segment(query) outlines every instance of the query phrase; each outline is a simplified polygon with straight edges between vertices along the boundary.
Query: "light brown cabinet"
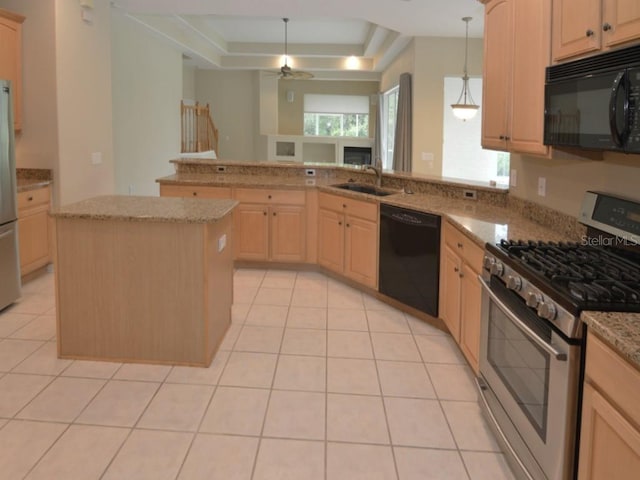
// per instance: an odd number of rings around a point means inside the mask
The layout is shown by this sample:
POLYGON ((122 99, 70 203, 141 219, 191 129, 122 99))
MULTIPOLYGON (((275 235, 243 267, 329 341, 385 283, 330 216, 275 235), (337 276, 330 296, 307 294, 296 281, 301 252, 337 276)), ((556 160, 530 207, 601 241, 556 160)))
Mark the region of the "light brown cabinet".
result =
POLYGON ((234 213, 234 224, 236 232, 235 253, 235 259, 242 260, 288 262, 304 262, 306 258, 306 216, 305 191, 286 190, 245 189, 240 188, 234 191, 234 198, 240 202, 234 213))
POLYGON ((483 98, 482 142, 483 148, 546 156, 549 148, 543 144, 545 70, 550 60, 551 12, 551 0, 490 0, 485 3, 485 14, 483 98))
POLYGON ((366 202, 324 193, 319 194, 318 231, 318 264, 367 286, 373 288, 377 288, 378 252, 378 204, 366 202))
POLYGON ((640 5, 637 0, 555 0, 553 7, 553 61, 555 62, 640 40, 640 5))
POLYGON ((49 216, 51 192, 49 186, 42 188, 21 192, 17 194, 18 208, 18 227, 20 264, 22 277, 46 265, 51 262, 49 216))
POLYGON ((13 88, 13 110, 14 130, 19 131, 22 127, 22 27, 25 17, 0 8, 0 78, 10 80, 13 88))
POLYGON ((605 479, 628 480, 636 479, 640 470, 640 405, 637 400, 640 396, 640 372, 623 359, 601 340, 590 333, 587 340, 585 376, 582 410, 582 425, 580 441, 578 480, 596 480, 605 479))
POLYGON ((224 199, 232 198, 231 188, 227 187, 199 186, 171 185, 164 185, 160 185, 160 195, 170 197, 184 197, 201 198, 224 199))
POLYGON ((479 369, 481 294, 481 286, 478 277, 482 266, 483 250, 471 240, 448 222, 445 222, 441 239, 441 269, 439 307, 439 315, 460 347, 467 360, 477 374, 479 369))

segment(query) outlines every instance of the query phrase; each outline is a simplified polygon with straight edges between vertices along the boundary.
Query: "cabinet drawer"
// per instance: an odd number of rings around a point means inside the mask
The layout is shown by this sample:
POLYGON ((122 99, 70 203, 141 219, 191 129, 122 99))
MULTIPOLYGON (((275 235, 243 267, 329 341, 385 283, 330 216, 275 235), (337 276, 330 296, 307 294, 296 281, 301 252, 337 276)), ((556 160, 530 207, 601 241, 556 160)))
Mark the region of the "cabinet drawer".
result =
POLYGON ((17 193, 17 199, 18 209, 21 210, 27 209, 36 206, 44 205, 50 203, 50 188, 49 186, 41 188, 17 193))
POLYGON ((319 196, 319 207, 338 212, 342 212, 348 215, 354 216, 376 222, 378 222, 378 204, 356 200, 340 196, 328 194, 321 192, 319 196))
POLYGON ((640 402, 640 372, 627 362, 602 341, 590 332, 587 338, 586 363, 586 382, 596 386, 599 391, 609 398, 634 422, 636 426, 640 426, 640 402))
POLYGON ((459 230, 448 222, 445 222, 443 231, 445 242, 455 252, 478 273, 481 271, 484 253, 483 249, 459 230))
POLYGON ((299 190, 256 189, 246 188, 236 188, 234 198, 240 202, 247 203, 268 203, 294 205, 304 205, 306 196, 305 191, 299 190))
POLYGON ((231 188, 227 187, 190 186, 180 185, 160 185, 160 195, 168 197, 190 197, 203 198, 228 199, 232 197, 231 192, 231 188))

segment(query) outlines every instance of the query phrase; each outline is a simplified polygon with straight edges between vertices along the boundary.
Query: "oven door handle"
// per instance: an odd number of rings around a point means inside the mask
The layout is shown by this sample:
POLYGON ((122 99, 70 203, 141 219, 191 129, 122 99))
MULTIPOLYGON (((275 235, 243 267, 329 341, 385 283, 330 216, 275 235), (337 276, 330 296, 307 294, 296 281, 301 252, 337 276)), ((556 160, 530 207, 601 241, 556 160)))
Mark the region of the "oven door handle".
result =
POLYGON ((529 327, 514 315, 504 303, 491 291, 490 287, 484 279, 480 276, 478 276, 481 284, 486 293, 488 294, 492 301, 494 301, 505 315, 529 338, 558 361, 567 361, 567 354, 559 351, 541 338, 529 327))

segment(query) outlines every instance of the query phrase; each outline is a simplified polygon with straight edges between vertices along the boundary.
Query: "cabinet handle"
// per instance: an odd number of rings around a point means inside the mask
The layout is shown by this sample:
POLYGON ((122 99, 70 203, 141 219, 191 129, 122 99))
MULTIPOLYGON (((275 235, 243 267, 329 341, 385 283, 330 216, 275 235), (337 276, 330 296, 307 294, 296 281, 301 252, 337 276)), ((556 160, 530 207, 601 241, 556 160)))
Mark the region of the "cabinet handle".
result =
POLYGON ((267 214, 266 210, 265 212, 264 210, 263 215, 266 216, 267 214))
POLYGON ((458 267, 454 267, 454 272, 457 272, 455 273, 459 272, 459 268, 458 267))
POLYGON ((463 248, 463 244, 459 242, 457 244, 458 249, 459 248, 463 248))
POLYGON ((349 225, 347 222, 346 227, 350 227, 350 223, 349 225))
POLYGON ((506 136, 503 138, 507 141, 509 141, 510 140, 510 136, 506 136))
POLYGON ((272 195, 268 195, 268 199, 272 199, 272 195))
POLYGON ((612 28, 611 24, 610 24, 607 22, 605 22, 602 27, 603 31, 610 31, 612 28))
POLYGON ((463 278, 464 276, 464 274, 463 273, 459 273, 459 278, 463 278))
POLYGON ((346 208, 346 204, 341 205, 344 207, 342 208, 346 208))
POLYGON ((500 135, 499 138, 501 140, 505 140, 506 137, 504 135, 500 135))
POLYGON ((276 216, 276 212, 273 212, 273 216, 276 216))
POLYGON ((586 32, 586 36, 589 37, 595 36, 594 35, 595 32, 592 29, 588 29, 586 32))
POLYGON ((340 222, 339 220, 338 225, 341 226, 342 224, 341 220, 340 222))
POLYGON ((29 196, 27 199, 28 201, 32 201, 33 200, 33 196, 29 196))
POLYGON ((193 193, 193 196, 197 196, 197 192, 193 191, 195 192, 191 192, 193 193))

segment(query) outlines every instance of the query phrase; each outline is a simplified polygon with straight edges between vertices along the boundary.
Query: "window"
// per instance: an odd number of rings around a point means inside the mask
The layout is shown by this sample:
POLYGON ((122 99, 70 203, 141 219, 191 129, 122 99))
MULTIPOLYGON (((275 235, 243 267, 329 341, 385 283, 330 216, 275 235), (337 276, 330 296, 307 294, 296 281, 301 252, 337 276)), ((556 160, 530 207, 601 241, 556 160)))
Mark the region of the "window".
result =
MULTIPOLYGON (((462 81, 460 77, 444 77, 443 156, 442 176, 446 177, 485 182, 493 181, 501 185, 509 185, 509 167, 510 157, 509 153, 483 149, 481 145, 481 138, 482 106, 475 117, 466 121, 462 121, 453 116, 450 105, 457 102, 462 86, 462 81)), ((482 78, 469 78, 469 85, 472 96, 476 101, 482 98, 482 78)))
POLYGON ((336 136, 359 137, 369 137, 369 96, 304 94, 304 135, 311 136, 336 136))
POLYGON ((399 87, 396 86, 382 94, 382 121, 381 125, 382 147, 382 160, 384 169, 392 169, 395 134, 395 128, 397 116, 397 108, 399 87))

